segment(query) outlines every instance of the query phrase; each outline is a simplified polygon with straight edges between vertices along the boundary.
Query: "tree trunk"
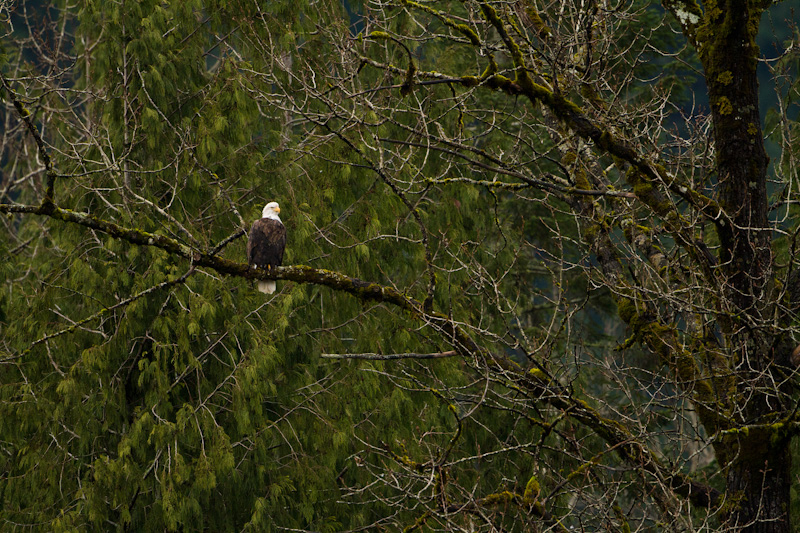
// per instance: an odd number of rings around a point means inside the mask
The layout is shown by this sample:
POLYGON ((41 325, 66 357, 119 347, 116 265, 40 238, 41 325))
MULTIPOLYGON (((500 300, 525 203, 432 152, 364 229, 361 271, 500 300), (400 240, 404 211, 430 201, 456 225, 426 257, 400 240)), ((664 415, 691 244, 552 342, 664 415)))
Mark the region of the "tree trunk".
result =
POLYGON ((761 7, 744 0, 722 0, 706 5, 705 19, 697 33, 697 44, 705 72, 712 112, 716 155, 718 200, 724 212, 716 223, 720 244, 719 262, 725 285, 719 321, 731 356, 730 368, 738 370, 737 394, 730 405, 729 429, 716 446, 717 455, 727 474, 727 501, 724 507, 724 524, 737 531, 760 532, 790 532, 790 450, 781 425, 771 423, 780 418, 781 404, 774 383, 787 382, 773 375, 775 367, 771 347, 777 340, 769 334, 770 318, 774 318, 774 302, 770 293, 773 273, 766 184, 768 158, 765 151, 758 102, 757 61, 759 50, 755 40, 762 11, 761 7))
POLYGON ((721 245, 720 264, 726 276, 728 295, 737 310, 759 317, 759 309, 771 271, 770 231, 765 231, 768 226, 767 212, 766 172, 769 161, 764 148, 758 98, 757 61, 759 50, 755 40, 761 10, 750 8, 746 2, 739 0, 720 2, 721 14, 715 16, 712 9, 708 15, 708 28, 699 32, 700 54, 706 75, 714 127, 719 200, 727 219, 720 218, 717 225, 721 245))
POLYGON ((787 533, 791 531, 789 494, 791 482, 791 457, 788 439, 777 439, 773 430, 761 430, 745 435, 738 447, 738 454, 727 470, 727 498, 725 523, 736 531, 744 531, 756 533, 787 533))

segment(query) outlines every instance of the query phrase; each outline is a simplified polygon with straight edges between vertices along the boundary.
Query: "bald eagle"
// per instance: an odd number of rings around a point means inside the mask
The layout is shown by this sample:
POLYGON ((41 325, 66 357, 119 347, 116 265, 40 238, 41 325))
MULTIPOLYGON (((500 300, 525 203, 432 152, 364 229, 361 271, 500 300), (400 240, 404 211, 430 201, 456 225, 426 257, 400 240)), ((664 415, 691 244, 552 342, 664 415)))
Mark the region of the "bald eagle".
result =
MULTIPOLYGON (((248 264, 253 268, 271 269, 281 265, 286 243, 286 229, 279 218, 280 208, 278 202, 269 202, 262 211, 262 218, 255 221, 252 226, 247 245, 248 264)), ((260 281, 256 283, 259 291, 269 294, 274 293, 276 289, 276 282, 272 280, 260 281)))

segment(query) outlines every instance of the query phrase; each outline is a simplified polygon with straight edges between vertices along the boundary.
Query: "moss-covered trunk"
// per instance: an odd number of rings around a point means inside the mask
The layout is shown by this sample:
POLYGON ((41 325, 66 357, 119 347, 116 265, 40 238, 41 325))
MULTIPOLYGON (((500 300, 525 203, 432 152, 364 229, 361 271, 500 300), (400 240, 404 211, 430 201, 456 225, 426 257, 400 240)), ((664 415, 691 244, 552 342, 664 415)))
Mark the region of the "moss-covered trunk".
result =
POLYGON ((766 179, 769 159, 765 153, 758 102, 757 61, 759 50, 755 40, 764 4, 745 0, 712 0, 704 3, 702 23, 697 28, 696 41, 705 72, 712 112, 716 153, 718 201, 723 211, 716 224, 720 245, 719 256, 725 295, 720 312, 720 321, 731 360, 728 365, 736 370, 738 388, 728 404, 730 428, 716 446, 719 461, 726 466, 727 496, 723 521, 736 530, 759 532, 790 532, 789 504, 790 488, 789 471, 791 460, 787 439, 781 438, 780 427, 769 425, 782 415, 774 384, 783 381, 774 375, 773 349, 777 342, 768 326, 775 309, 771 293, 773 262, 770 240, 766 179))
POLYGON ((771 271, 770 233, 767 229, 767 208, 766 172, 769 161, 764 148, 758 100, 757 60, 759 52, 755 39, 762 10, 754 7, 745 0, 728 0, 717 3, 712 0, 707 4, 705 25, 698 31, 698 45, 705 72, 712 112, 716 154, 719 203, 725 212, 716 225, 721 245, 720 255, 721 265, 727 281, 729 299, 739 310, 757 314, 764 303, 764 294, 771 271))

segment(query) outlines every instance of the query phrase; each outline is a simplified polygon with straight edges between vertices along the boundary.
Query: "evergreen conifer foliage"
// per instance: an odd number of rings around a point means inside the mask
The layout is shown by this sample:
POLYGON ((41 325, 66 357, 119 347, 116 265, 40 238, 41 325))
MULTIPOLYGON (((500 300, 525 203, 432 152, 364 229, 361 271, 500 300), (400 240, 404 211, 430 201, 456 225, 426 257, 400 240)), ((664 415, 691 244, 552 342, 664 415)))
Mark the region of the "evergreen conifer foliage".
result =
POLYGON ((793 510, 790 442, 797 429, 792 351, 798 343, 797 146, 790 105, 796 101, 796 47, 786 47, 773 72, 791 80, 766 125, 781 154, 768 171, 757 98, 755 32, 766 2, 627 4, 532 1, 87 2, 80 5, 2 4, 0 166, 0 332, 0 522, 3 528, 28 527, 52 530, 495 531, 631 530, 635 529, 789 531, 793 510), (244 243, 250 224, 269 200, 279 201, 289 237, 284 266, 268 274, 247 268, 244 243), (710 110, 689 105, 690 74, 706 79, 710 110), (255 278, 284 280, 270 298, 253 288, 255 278))

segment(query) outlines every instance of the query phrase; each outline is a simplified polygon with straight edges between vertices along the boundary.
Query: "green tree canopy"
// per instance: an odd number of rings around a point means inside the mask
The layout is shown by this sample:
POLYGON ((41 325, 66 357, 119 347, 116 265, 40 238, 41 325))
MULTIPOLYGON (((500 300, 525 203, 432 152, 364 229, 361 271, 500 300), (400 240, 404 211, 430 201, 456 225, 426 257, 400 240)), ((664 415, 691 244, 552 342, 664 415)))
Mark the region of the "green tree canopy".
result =
POLYGON ((1 42, 0 245, 0 520, 4 529, 84 530, 341 531, 793 530, 792 439, 799 427, 794 385, 800 360, 798 225, 798 46, 779 10, 769 20, 794 42, 775 42, 776 56, 763 61, 756 38, 771 1, 555 2, 550 0, 102 2, 0 2, 1 42), (289 240, 283 267, 265 273, 245 263, 246 234, 266 202, 279 201, 289 240), (757 69, 761 61, 776 85, 774 104, 760 110, 757 69), (278 291, 269 297, 253 289, 253 279, 278 279, 278 291), (693 100, 693 87, 707 87, 707 110, 693 100), (769 164, 767 138, 778 153, 769 164))

